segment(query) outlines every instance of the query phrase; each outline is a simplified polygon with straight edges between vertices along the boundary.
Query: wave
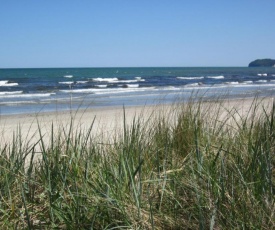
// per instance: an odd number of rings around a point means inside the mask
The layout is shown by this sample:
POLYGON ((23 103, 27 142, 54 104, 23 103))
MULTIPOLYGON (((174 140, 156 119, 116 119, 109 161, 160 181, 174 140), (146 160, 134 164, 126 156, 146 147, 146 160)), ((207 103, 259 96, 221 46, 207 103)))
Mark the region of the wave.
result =
POLYGON ((259 80, 254 82, 258 83, 266 83, 268 81, 266 80, 259 80))
POLYGON ((238 85, 240 83, 238 82, 225 82, 225 84, 234 85, 238 85))
POLYGON ((16 106, 20 104, 36 104, 39 102, 33 101, 25 101, 19 100, 21 101, 6 101, 0 102, 0 105, 5 105, 16 106))
POLYGON ((136 83, 140 81, 138 80, 119 80, 117 81, 112 82, 114 83, 136 83))
POLYGON ((108 86, 106 85, 95 85, 95 87, 102 88, 106 88, 108 86))
POLYGON ((100 91, 94 92, 94 93, 99 95, 106 94, 114 94, 123 93, 138 92, 148 91, 150 89, 148 88, 115 88, 117 89, 107 90, 107 89, 100 91))
POLYGON ((8 80, 3 80, 1 81, 0 82, 0 86, 3 86, 7 84, 8 82, 8 80))
POLYGON ((135 80, 120 80, 117 78, 94 78, 90 79, 93 81, 100 82, 117 83, 135 83, 143 81, 146 81, 140 77, 135 77, 135 80))
POLYGON ((121 85, 120 87, 127 88, 138 88, 139 86, 139 84, 123 84, 125 85, 121 85))
POLYGON ((23 94, 17 93, 19 94, 11 94, 1 95, 1 98, 26 98, 41 97, 48 97, 55 94, 56 93, 48 93, 40 94, 42 93, 38 94, 40 93, 34 94, 23 94))
POLYGON ((9 83, 9 81, 7 80, 3 80, 1 81, 0 82, 0 86, 6 86, 4 87, 14 86, 18 86, 18 83, 9 83))
POLYGON ((135 92, 144 91, 154 89, 151 87, 145 87, 141 88, 135 87, 129 87, 125 88, 96 88, 82 89, 64 90, 60 90, 60 92, 67 93, 85 93, 102 94, 111 94, 120 93, 135 92))
POLYGON ((65 84, 70 85, 74 83, 73 81, 67 81, 65 82, 57 82, 60 84, 65 84))
POLYGON ((224 79, 224 76, 222 75, 218 76, 207 76, 207 78, 216 79, 224 79))
POLYGON ((111 82, 118 81, 118 78, 93 78, 90 80, 94 81, 99 82, 111 82))
POLYGON ((205 77, 201 76, 203 77, 177 77, 177 79, 184 80, 193 80, 202 79, 205 77))
POLYGON ((253 81, 243 81, 242 84, 253 84, 253 81))
POLYGON ((259 76, 267 76, 267 73, 263 73, 261 74, 256 74, 259 76))
POLYGON ((64 78, 73 78, 73 75, 65 75, 64 78))
POLYGON ((79 84, 84 84, 88 82, 89 81, 75 81, 77 82, 71 81, 66 81, 62 82, 57 82, 60 84, 69 84, 67 85, 76 84, 74 83, 79 84))
POLYGON ((143 79, 140 77, 136 77, 134 78, 138 81, 145 81, 145 79, 143 79))
POLYGON ((0 95, 15 95, 23 93, 23 91, 8 91, 4 92, 0 92, 0 95))

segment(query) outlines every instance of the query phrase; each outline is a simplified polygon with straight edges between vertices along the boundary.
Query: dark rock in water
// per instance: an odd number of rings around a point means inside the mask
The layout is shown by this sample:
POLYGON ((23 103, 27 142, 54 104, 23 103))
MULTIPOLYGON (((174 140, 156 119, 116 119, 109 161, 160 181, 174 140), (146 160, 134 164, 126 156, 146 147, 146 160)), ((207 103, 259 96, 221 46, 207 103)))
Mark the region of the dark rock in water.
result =
POLYGON ((249 67, 275 67, 275 60, 273 59, 258 59, 249 63, 249 67))

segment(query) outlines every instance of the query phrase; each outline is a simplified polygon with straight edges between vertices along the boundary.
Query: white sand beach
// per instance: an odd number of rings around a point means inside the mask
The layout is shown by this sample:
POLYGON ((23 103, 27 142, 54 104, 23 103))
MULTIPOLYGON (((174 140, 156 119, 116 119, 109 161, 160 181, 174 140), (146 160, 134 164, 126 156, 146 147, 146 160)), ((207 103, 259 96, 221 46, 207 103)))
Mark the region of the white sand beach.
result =
MULTIPOLYGON (((143 120, 147 120, 151 116, 155 116, 159 114, 163 114, 166 116, 172 116, 174 110, 180 105, 176 104, 170 105, 145 106, 119 107, 91 108, 86 110, 72 111, 59 111, 47 113, 8 115, 2 115, 0 118, 0 140, 2 145, 12 142, 14 137, 18 138, 18 133, 20 133, 21 138, 27 142, 31 142, 32 143, 40 139, 41 134, 44 140, 51 138, 52 129, 56 135, 61 132, 68 133, 70 125, 72 124, 75 131, 80 131, 84 133, 92 126, 91 134, 95 137, 103 138, 112 138, 117 132, 122 131, 124 124, 124 112, 125 110, 126 124, 130 124, 134 118, 142 117, 143 120)), ((226 116, 230 116, 234 114, 237 118, 247 114, 249 112, 254 99, 230 99, 222 101, 222 107, 218 106, 220 102, 208 102, 203 104, 210 106, 211 110, 215 111, 215 107, 224 108, 220 113, 220 119, 226 116)), ((261 105, 267 107, 272 105, 273 98, 265 98, 263 99, 258 99, 257 103, 261 105)))

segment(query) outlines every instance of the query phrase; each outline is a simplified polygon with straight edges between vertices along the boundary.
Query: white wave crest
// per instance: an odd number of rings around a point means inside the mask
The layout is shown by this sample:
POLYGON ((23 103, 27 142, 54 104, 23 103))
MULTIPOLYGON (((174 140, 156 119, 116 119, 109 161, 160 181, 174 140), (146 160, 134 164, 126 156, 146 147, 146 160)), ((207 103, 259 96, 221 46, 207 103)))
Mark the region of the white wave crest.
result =
POLYGON ((139 86, 139 84, 126 84, 124 85, 123 86, 123 87, 130 88, 138 88, 139 86))
POLYGON ((85 84, 89 81, 78 81, 75 83, 80 84, 85 84))
POLYGON ((102 88, 106 88, 108 86, 106 85, 95 85, 95 87, 102 88))
POLYGON ((244 84, 253 84, 253 81, 243 81, 245 82, 241 82, 244 84))
POLYGON ((101 82, 116 83, 136 83, 141 81, 145 81, 145 80, 138 77, 137 76, 135 80, 120 80, 117 78, 93 78, 92 81, 101 82))
POLYGON ((93 78, 90 80, 94 81, 99 82, 113 82, 118 81, 118 78, 93 78))
POLYGON ((145 81, 145 79, 143 79, 140 77, 136 77, 134 78, 138 81, 145 81))
POLYGON ((11 86, 18 86, 18 83, 8 83, 3 86, 8 86, 6 87, 11 86))
POLYGON ((263 73, 261 74, 261 73, 256 75, 261 76, 267 76, 267 73, 263 73))
POLYGON ((4 92, 0 92, 0 95, 15 95, 23 93, 23 91, 8 91, 4 92))
POLYGON ((254 82, 258 83, 266 83, 268 81, 266 80, 259 80, 254 82))
POLYGON ((177 77, 177 79, 184 80, 196 80, 199 79, 197 80, 202 79, 205 77, 201 76, 203 77, 177 77))
POLYGON ((74 83, 73 81, 67 81, 65 82, 59 82, 59 84, 63 84, 70 85, 74 83))
POLYGON ((137 80, 119 80, 117 81, 112 82, 114 83, 136 83, 140 81, 137 80))
POLYGON ((6 86, 4 87, 14 86, 18 86, 18 83, 9 83, 9 81, 7 80, 3 80, 1 81, 0 82, 0 86, 6 86))
POLYGON ((4 80, 0 81, 0 86, 4 85, 8 83, 8 80, 4 80))
POLYGON ((224 79, 224 76, 222 75, 218 76, 207 76, 207 78, 216 79, 224 79))
POLYGON ((40 94, 42 93, 38 94, 40 93, 34 94, 21 94, 17 93, 19 94, 12 94, 2 95, 2 98, 26 98, 41 97, 48 97, 55 94, 56 93, 48 93, 40 94))
POLYGON ((93 88, 87 89, 83 89, 65 90, 60 90, 60 92, 67 93, 85 93, 102 94, 113 94, 122 93, 137 92, 149 90, 152 90, 152 87, 137 88, 133 88, 129 87, 131 88, 103 88, 97 89, 93 88))
POLYGON ((225 84, 234 85, 238 85, 240 83, 238 82, 225 82, 225 84))
POLYGON ((35 101, 28 101, 30 100, 25 101, 19 100, 21 101, 8 101, 0 102, 0 105, 4 105, 17 106, 20 104, 37 104, 37 102, 35 101))
POLYGON ((65 75, 64 78, 73 78, 73 75, 65 75))

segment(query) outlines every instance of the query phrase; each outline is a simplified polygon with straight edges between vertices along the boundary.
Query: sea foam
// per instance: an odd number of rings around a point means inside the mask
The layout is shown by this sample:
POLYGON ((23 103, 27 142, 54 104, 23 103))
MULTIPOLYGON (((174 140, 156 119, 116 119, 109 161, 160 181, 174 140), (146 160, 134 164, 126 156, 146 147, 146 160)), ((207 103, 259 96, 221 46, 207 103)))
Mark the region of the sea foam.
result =
POLYGON ((26 98, 41 97, 48 97, 55 94, 56 93, 47 93, 41 94, 43 93, 29 94, 23 94, 17 93, 19 94, 9 94, 1 95, 2 98, 26 98))
POLYGON ((147 87, 140 88, 136 87, 128 87, 126 88, 96 88, 82 89, 64 90, 60 90, 60 92, 67 93, 84 93, 101 94, 110 94, 123 93, 134 92, 145 91, 150 89, 151 91, 151 88, 147 87))
POLYGON ((201 76, 203 77, 177 77, 177 79, 184 80, 193 80, 202 79, 205 77, 201 76))
POLYGON ((128 80, 124 79, 126 80, 122 79, 120 80, 117 78, 94 78, 90 79, 93 81, 100 82, 117 83, 135 83, 143 81, 146 81, 140 77, 135 77, 135 80, 128 80))
POLYGON ((216 79, 224 79, 224 76, 222 75, 218 76, 207 76, 207 78, 216 79))
POLYGON ((267 73, 263 73, 261 74, 256 74, 259 76, 267 76, 267 73))
POLYGON ((132 88, 138 88, 139 86, 139 84, 126 84, 121 87, 132 88))
POLYGON ((225 82, 225 84, 234 85, 238 85, 240 83, 238 82, 225 82))
POLYGON ((258 83, 266 83, 268 81, 266 80, 259 80, 254 82, 258 83))
POLYGON ((15 95, 23 93, 23 91, 8 91, 4 92, 0 92, 0 95, 15 95))
POLYGON ((0 82, 0 86, 6 86, 4 87, 14 86, 18 86, 18 83, 9 83, 9 81, 7 80, 3 80, 1 81, 0 82))
POLYGON ((70 85, 74 83, 73 81, 67 81, 65 82, 59 82, 59 84, 63 84, 70 85))
POLYGON ((253 81, 244 81, 241 83, 246 84, 253 84, 253 81))
POLYGON ((94 81, 99 82, 113 82, 118 81, 118 78, 93 78, 90 80, 94 81))

